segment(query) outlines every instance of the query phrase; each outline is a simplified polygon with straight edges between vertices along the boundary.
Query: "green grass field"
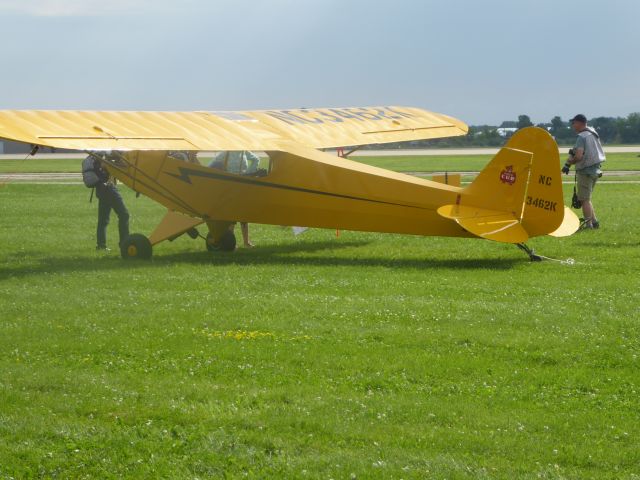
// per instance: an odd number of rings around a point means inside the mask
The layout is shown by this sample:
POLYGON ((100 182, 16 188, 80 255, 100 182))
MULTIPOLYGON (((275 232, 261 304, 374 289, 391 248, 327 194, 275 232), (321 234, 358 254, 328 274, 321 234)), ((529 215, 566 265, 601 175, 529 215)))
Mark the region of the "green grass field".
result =
MULTIPOLYGON (((255 248, 228 254, 204 252, 204 243, 184 237, 156 246, 152 262, 123 262, 114 251, 104 256, 93 251, 97 203, 88 204, 89 190, 79 185, 32 185, 11 183, 0 187, 0 478, 183 478, 578 479, 640 479, 640 277, 638 184, 597 187, 594 201, 603 227, 564 239, 536 238, 529 243, 541 254, 558 259, 574 258, 574 266, 554 261, 532 263, 515 247, 486 241, 375 234, 311 230, 295 238, 287 228, 251 225, 255 248)), ((162 215, 162 208, 121 188, 132 215, 132 232, 149 233, 162 215)), ((117 229, 113 217, 108 236, 114 246, 117 229)))

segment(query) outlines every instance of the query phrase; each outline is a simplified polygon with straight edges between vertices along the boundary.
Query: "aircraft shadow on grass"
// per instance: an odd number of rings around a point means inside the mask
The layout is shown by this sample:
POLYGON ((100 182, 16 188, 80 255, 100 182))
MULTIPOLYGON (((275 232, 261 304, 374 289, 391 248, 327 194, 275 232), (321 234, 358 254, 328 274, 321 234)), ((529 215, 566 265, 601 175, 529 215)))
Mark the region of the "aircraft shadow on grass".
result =
POLYGON ((523 263, 518 259, 434 259, 427 256, 418 258, 399 255, 395 257, 383 256, 327 256, 326 252, 337 251, 353 247, 361 247, 371 242, 364 241, 336 242, 328 241, 260 247, 255 249, 245 250, 229 255, 222 252, 212 257, 207 251, 195 255, 191 252, 170 254, 162 257, 163 261, 174 263, 232 265, 271 265, 312 266, 338 266, 371 267, 416 268, 426 270, 438 268, 463 269, 484 269, 507 270, 517 263, 523 263), (308 254, 322 251, 326 254, 321 256, 310 256, 308 254))
MULTIPOLYGON (((320 252, 336 252, 350 248, 361 247, 371 242, 365 241, 351 241, 338 243, 334 241, 311 242, 264 246, 253 249, 241 249, 234 253, 220 252, 198 252, 188 251, 156 256, 151 263, 144 261, 124 261, 114 255, 98 257, 91 259, 47 256, 29 265, 10 265, 11 259, 0 267, 0 281, 15 278, 37 275, 70 272, 121 270, 125 272, 130 270, 164 268, 174 264, 187 264, 197 266, 224 265, 237 265, 242 266, 259 265, 288 266, 385 267, 401 269, 410 269, 431 270, 440 268, 462 270, 508 270, 528 260, 520 258, 507 259, 503 258, 465 258, 443 259, 403 257, 365 256, 308 256, 320 252)), ((19 258, 25 259, 43 257, 43 251, 20 252, 19 258)), ((11 257, 17 259, 17 255, 11 257)))
MULTIPOLYGON (((254 249, 239 249, 236 253, 220 252, 195 252, 191 250, 178 253, 160 254, 151 261, 123 260, 113 255, 89 259, 85 257, 77 258, 46 256, 41 252, 20 252, 19 259, 45 257, 28 265, 11 266, 11 256, 0 269, 0 281, 15 278, 45 274, 90 271, 121 270, 166 268, 175 264, 187 264, 195 266, 226 265, 250 266, 255 265, 292 266, 329 266, 380 267, 429 270, 437 269, 474 270, 482 269, 493 270, 510 270, 514 265, 529 261, 522 258, 507 259, 503 258, 479 259, 468 258, 448 259, 436 259, 425 256, 421 258, 399 256, 394 258, 373 256, 331 256, 326 253, 365 246, 370 241, 315 241, 261 246, 254 249), (318 252, 325 252, 320 256, 308 256, 318 252)), ((18 256, 14 255, 14 259, 18 261, 18 256)))

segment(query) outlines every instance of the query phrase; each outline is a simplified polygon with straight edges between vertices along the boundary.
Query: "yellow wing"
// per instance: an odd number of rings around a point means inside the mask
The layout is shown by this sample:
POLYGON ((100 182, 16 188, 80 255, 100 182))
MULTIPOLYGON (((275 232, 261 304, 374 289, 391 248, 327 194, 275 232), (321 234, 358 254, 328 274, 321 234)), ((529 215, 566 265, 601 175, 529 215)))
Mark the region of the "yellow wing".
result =
POLYGON ((294 142, 313 148, 325 148, 350 145, 359 145, 439 138, 466 134, 467 126, 460 121, 447 116, 415 108, 397 107, 371 107, 367 108, 341 108, 231 112, 132 112, 100 111, 22 111, 10 110, 0 111, 0 138, 53 147, 82 150, 189 150, 204 151, 227 150, 281 150, 283 143, 294 142))

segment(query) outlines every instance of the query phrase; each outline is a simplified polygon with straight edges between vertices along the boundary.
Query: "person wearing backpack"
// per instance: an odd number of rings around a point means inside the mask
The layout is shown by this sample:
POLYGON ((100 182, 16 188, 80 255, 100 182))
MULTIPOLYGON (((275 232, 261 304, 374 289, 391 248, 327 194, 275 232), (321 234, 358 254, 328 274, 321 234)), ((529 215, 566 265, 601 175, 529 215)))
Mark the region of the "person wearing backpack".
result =
POLYGON ((106 232, 110 217, 111 210, 115 211, 118 217, 119 243, 121 249, 124 242, 129 235, 129 213, 119 192, 116 186, 116 179, 110 176, 108 172, 103 167, 99 158, 90 155, 83 162, 83 166, 82 170, 84 184, 89 188, 95 188, 96 195, 98 199, 98 219, 96 235, 97 237, 97 243, 96 250, 103 250, 108 251, 106 239, 106 232))
POLYGON ((581 203, 584 219, 580 227, 581 230, 588 229, 598 229, 600 225, 591 200, 594 187, 598 180, 602 175, 601 165, 606 159, 597 131, 587 125, 587 119, 584 114, 579 114, 570 120, 572 128, 578 135, 576 143, 572 153, 562 169, 562 173, 569 174, 571 164, 575 165, 577 186, 577 196, 581 203))

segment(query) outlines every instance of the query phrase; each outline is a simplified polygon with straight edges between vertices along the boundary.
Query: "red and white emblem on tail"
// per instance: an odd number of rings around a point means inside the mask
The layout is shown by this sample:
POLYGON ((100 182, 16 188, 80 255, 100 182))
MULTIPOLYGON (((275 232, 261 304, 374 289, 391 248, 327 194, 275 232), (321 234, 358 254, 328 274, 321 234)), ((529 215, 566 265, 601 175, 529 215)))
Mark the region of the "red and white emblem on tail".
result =
POLYGON ((506 166, 504 170, 501 171, 500 175, 500 179, 502 183, 506 183, 510 185, 513 185, 516 181, 516 174, 513 170, 513 166, 512 165, 510 166, 506 166))

